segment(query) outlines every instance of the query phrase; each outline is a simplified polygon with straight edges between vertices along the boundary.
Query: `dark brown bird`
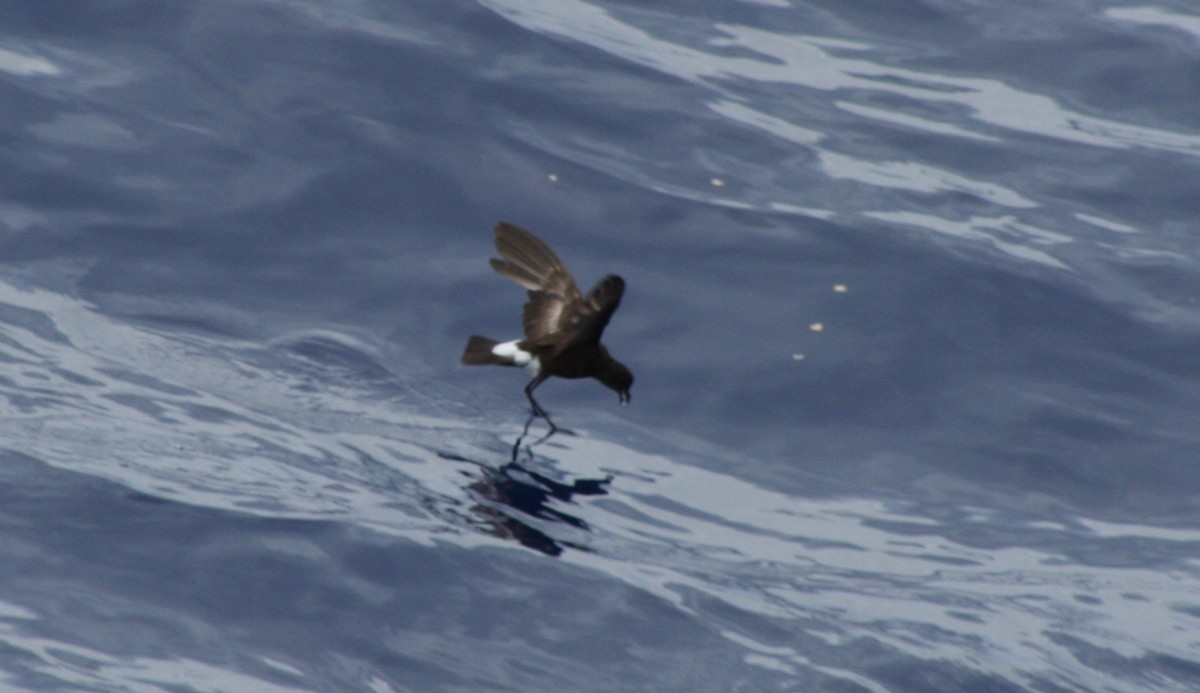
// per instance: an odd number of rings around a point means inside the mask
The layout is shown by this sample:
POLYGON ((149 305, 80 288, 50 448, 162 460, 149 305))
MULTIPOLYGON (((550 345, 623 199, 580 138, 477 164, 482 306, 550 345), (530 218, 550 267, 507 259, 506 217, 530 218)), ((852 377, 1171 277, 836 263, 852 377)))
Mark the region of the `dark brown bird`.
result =
POLYGON ((563 263, 547 245, 531 232, 503 221, 495 227, 495 245, 503 259, 491 259, 490 264, 497 273, 528 289, 528 300, 524 307, 524 339, 503 342, 476 335, 470 337, 462 356, 462 363, 470 365, 493 364, 524 367, 533 377, 524 390, 535 415, 546 419, 552 430, 557 428, 533 396, 534 389, 551 376, 573 379, 591 377, 617 392, 621 403, 628 403, 634 378, 629 369, 614 359, 600 342, 602 332, 620 303, 625 284, 619 276, 609 275, 599 282, 585 298, 563 263))

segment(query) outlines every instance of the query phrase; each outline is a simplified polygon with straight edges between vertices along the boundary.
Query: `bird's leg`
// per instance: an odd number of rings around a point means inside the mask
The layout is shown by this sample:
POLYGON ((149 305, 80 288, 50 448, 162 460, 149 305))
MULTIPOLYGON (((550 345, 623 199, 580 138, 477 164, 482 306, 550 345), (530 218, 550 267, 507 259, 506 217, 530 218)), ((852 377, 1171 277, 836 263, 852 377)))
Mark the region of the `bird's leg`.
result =
POLYGON ((541 381, 535 379, 528 384, 525 389, 525 393, 530 403, 532 410, 532 416, 527 422, 521 438, 523 439, 534 419, 539 417, 545 420, 549 427, 549 432, 530 445, 537 445, 544 442, 557 433, 561 432, 570 435, 575 435, 573 431, 558 426, 536 400, 533 395, 533 391, 541 381))
POLYGON ((522 442, 528 434, 530 426, 538 416, 536 413, 532 413, 525 425, 522 433, 516 440, 512 449, 512 460, 510 464, 514 465, 518 465, 518 459, 520 447, 522 442))
MULTIPOLYGON (((532 410, 531 415, 527 421, 521 434, 515 442, 512 451, 512 464, 517 464, 517 460, 521 444, 528 434, 530 427, 535 419, 539 417, 546 419, 551 427, 551 434, 555 430, 555 426, 548 416, 544 409, 538 404, 532 394, 533 389, 540 383, 540 380, 534 379, 526 386, 525 391, 526 396, 530 403, 532 410)), ((546 438, 542 438, 536 444, 541 442, 546 438)))
MULTIPOLYGON (((540 384, 540 380, 535 379, 528 384, 525 389, 525 393, 533 411, 534 417, 541 417, 546 421, 550 428, 551 434, 557 431, 558 427, 549 416, 548 414, 535 399, 533 395, 533 390, 540 384)), ((532 420, 526 424, 526 432, 532 420)))

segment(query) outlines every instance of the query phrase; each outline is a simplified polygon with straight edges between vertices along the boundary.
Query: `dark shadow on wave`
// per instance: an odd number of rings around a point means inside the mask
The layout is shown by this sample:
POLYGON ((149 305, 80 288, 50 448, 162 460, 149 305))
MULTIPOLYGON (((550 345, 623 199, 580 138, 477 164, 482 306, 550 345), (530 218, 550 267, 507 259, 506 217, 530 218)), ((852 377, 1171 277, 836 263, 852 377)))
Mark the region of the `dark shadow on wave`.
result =
POLYGON ((573 530, 587 532, 591 529, 582 519, 551 506, 551 502, 570 503, 575 496, 606 495, 611 476, 601 479, 576 479, 570 484, 555 480, 513 461, 497 468, 450 453, 437 453, 445 459, 470 463, 479 469, 479 474, 467 474, 473 480, 465 487, 474 502, 460 517, 473 527, 493 536, 517 541, 522 545, 550 556, 559 556, 566 547, 589 552, 588 547, 564 537, 555 537, 550 535, 554 525, 564 525, 568 534, 573 530))

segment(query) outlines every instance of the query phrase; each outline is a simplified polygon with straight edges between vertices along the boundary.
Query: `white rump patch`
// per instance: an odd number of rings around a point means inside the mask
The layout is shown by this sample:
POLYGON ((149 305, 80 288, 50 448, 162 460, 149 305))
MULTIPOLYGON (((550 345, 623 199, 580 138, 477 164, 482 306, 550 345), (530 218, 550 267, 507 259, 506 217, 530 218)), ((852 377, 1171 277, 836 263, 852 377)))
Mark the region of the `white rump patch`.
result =
POLYGON ((499 343, 492 348, 492 353, 499 357, 511 360, 512 364, 523 367, 533 375, 536 375, 540 367, 539 361, 529 352, 519 348, 518 346, 520 339, 507 342, 499 343))

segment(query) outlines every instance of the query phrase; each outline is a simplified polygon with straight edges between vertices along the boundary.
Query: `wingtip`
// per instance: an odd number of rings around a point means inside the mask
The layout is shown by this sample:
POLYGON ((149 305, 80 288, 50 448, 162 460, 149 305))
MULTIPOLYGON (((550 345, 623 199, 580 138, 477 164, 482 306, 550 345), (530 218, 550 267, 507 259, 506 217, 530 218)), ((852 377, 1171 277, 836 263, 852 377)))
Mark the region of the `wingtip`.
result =
POLYGON ((494 231, 497 237, 508 235, 527 233, 527 231, 513 223, 501 220, 494 227, 494 231))
POLYGON ((494 244, 497 250, 507 259, 515 247, 533 242, 541 243, 531 232, 521 227, 506 221, 499 221, 494 228, 494 244))

